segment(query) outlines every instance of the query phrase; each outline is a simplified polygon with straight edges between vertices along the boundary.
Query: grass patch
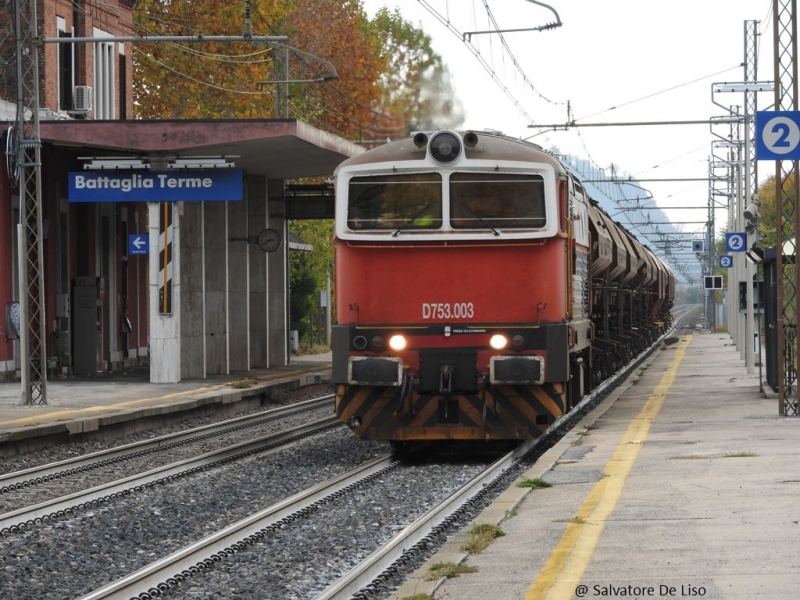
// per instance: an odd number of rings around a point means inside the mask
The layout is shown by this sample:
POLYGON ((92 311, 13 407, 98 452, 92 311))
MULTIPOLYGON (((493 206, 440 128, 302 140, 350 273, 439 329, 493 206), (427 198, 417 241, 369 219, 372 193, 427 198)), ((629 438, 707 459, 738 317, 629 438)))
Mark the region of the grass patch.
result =
POLYGON ((583 518, 579 516, 575 516, 570 519, 558 519, 553 522, 563 522, 577 524, 585 524, 586 520, 583 518))
POLYGON ((253 383, 253 379, 244 379, 232 382, 228 385, 236 389, 243 389, 250 388, 253 383))
POLYGON ((517 487, 525 488, 540 489, 552 487, 552 484, 540 478, 535 478, 531 479, 525 478, 517 484, 517 487))
POLYGON ((513 510, 506 510, 503 519, 503 521, 505 521, 515 517, 518 515, 518 511, 515 509, 511 509, 513 510))
POLYGON ((470 539, 461 546, 460 550, 471 555, 480 553, 496 538, 506 535, 499 527, 489 524, 475 524, 470 531, 470 539))
POLYGON ((301 343, 299 350, 291 352, 293 355, 300 356, 320 354, 326 353, 331 350, 329 346, 322 344, 316 344, 310 345, 301 343))
POLYGON ((436 563, 430 567, 428 572, 424 578, 427 581, 435 581, 444 577, 449 579, 457 577, 464 573, 473 573, 478 571, 478 567, 473 567, 461 565, 457 565, 454 563, 436 563))
POLYGON ((503 536, 506 534, 498 526, 487 523, 480 523, 473 525, 470 531, 470 535, 489 535, 492 539, 503 536))
POLYGON ((577 447, 582 445, 584 436, 590 435, 589 432, 588 428, 584 431, 578 432, 575 434, 579 437, 571 443, 572 448, 573 447, 577 447))
POLYGON ((746 451, 740 452, 730 452, 723 454, 723 457, 756 457, 760 455, 758 453, 746 451))
POLYGON ((407 596, 401 599, 402 600, 434 600, 433 596, 432 596, 428 594, 416 594, 412 596, 407 596))

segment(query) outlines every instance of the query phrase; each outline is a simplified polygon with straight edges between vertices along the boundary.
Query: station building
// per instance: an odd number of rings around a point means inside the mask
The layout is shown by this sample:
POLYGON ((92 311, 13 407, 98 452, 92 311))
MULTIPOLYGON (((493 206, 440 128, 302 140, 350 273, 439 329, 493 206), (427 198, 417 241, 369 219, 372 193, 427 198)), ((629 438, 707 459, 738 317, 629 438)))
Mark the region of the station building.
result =
MULTIPOLYGON (((107 39, 129 34, 134 0, 82 1, 80 12, 68 3, 46 0, 38 21, 41 37, 99 37, 96 43, 44 44, 40 60, 40 119, 45 293, 48 369, 55 374, 89 375, 149 363, 151 382, 166 382, 285 365, 288 361, 288 244, 286 181, 330 174, 341 161, 363 150, 351 143, 296 119, 231 120, 133 120, 131 44, 107 39)), ((19 334, 19 242, 20 198, 12 164, 0 169, 0 306, 6 310, 0 321, 0 381, 16 379, 20 365, 19 334)), ((16 120, 16 78, 0 72, 0 120, 6 133, 16 120)), ((5 68, 14 69, 13 58, 5 68)))

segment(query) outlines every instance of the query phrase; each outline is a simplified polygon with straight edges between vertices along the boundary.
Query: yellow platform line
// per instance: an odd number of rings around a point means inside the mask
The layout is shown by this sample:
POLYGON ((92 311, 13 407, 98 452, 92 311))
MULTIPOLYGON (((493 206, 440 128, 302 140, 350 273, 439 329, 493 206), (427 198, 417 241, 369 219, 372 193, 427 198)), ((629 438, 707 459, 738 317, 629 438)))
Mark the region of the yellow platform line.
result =
POLYGON ((572 598, 591 560, 607 519, 615 508, 623 490, 624 484, 647 437, 653 420, 659 412, 668 391, 674 382, 680 364, 686 352, 690 339, 684 338, 662 379, 639 414, 635 417, 604 470, 606 476, 596 484, 568 525, 564 534, 525 596, 525 600, 568 600, 572 598))

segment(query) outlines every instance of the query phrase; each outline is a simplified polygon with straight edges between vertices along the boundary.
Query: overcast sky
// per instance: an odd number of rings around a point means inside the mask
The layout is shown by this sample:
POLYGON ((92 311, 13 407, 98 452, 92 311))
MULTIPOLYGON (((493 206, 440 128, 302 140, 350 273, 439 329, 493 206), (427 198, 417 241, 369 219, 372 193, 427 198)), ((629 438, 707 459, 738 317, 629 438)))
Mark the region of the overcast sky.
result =
MULTIPOLYGON (((592 160, 600 168, 614 164, 625 174, 640 178, 706 178, 713 136, 708 125, 678 126, 591 127, 544 133, 528 125, 567 123, 568 103, 572 120, 589 123, 701 120, 726 114, 725 107, 744 104, 743 94, 717 94, 718 107, 712 101, 712 83, 744 81, 744 21, 760 21, 758 80, 773 80, 771 0, 553 0, 547 3, 558 13, 562 26, 548 30, 504 34, 510 52, 504 50, 499 35, 472 35, 472 48, 480 53, 481 62, 462 38, 465 32, 495 29, 487 18, 487 3, 500 29, 539 27, 557 20, 553 11, 524 0, 361 0, 370 17, 382 6, 399 7, 404 18, 422 27, 433 39, 435 48, 452 73, 457 95, 466 109, 465 129, 494 129, 532 141, 592 160), (430 7, 451 25, 449 29, 426 6, 430 7)), ((706 206, 709 191, 707 182, 644 183, 661 207, 706 206)), ((705 220, 705 212, 697 211, 667 211, 672 220, 705 220)), ((770 92, 758 96, 759 110, 768 109, 774 100, 770 92)), ((773 165, 761 163, 760 180, 767 178, 773 165)), ((726 136, 728 130, 717 125, 715 132, 726 136)), ((700 225, 678 225, 692 232, 700 225)))

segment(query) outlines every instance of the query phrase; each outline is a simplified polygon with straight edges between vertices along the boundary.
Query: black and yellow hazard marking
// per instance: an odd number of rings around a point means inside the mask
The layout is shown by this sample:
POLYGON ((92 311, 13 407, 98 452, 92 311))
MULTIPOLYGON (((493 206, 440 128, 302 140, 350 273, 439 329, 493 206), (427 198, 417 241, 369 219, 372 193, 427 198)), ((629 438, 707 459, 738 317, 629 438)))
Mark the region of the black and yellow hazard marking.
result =
POLYGON ((411 398, 400 399, 401 388, 337 385, 336 411, 341 420, 350 425, 355 435, 363 439, 401 440, 470 439, 535 439, 564 412, 566 399, 565 387, 562 383, 525 386, 494 386, 482 393, 424 394, 413 393, 411 398))

